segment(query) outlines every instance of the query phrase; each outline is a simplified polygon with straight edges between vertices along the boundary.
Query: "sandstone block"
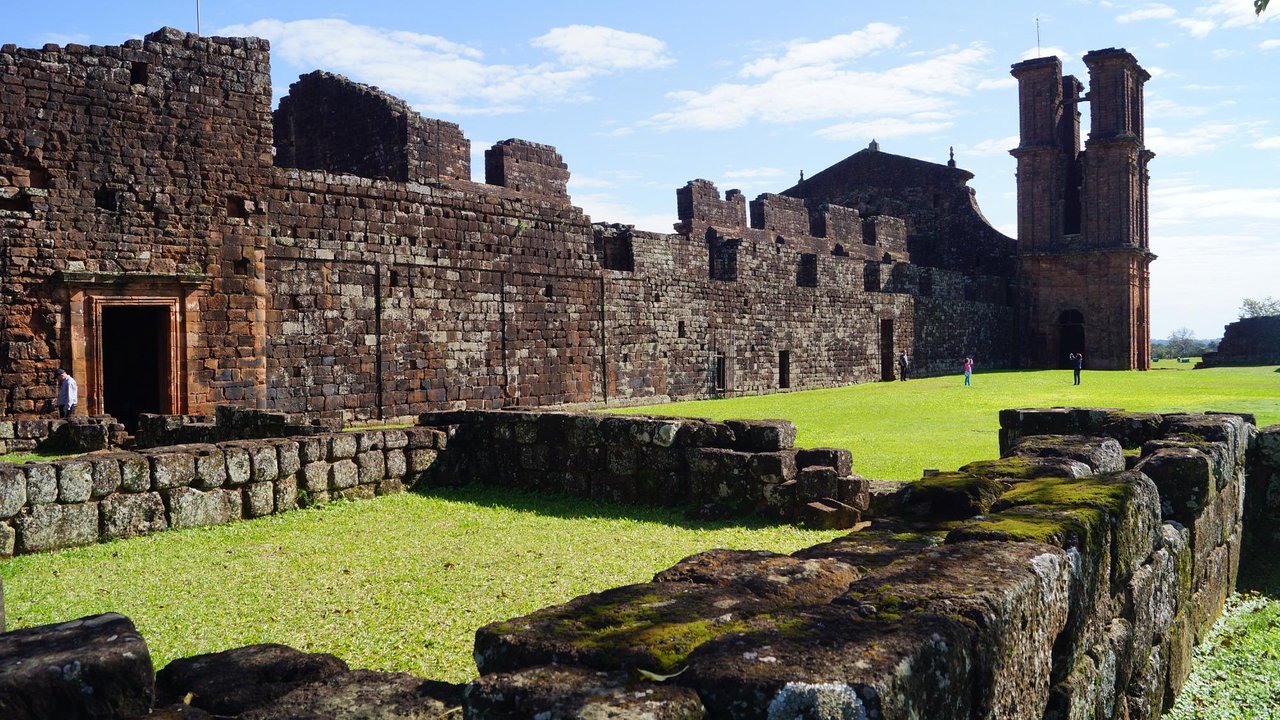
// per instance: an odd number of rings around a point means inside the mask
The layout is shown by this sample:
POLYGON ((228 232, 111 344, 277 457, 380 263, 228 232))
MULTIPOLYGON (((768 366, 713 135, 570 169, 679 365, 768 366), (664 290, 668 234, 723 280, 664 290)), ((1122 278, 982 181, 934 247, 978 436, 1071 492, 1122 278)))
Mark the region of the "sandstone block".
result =
POLYGON ((358 469, 359 484, 375 484, 386 478, 385 454, 380 448, 358 453, 355 458, 358 469))
POLYGON ((347 664, 334 656, 326 654, 307 654, 282 645, 268 644, 248 646, 216 653, 201 655, 175 660, 155 674, 155 685, 157 706, 181 702, 190 693, 192 705, 211 713, 233 716, 263 707, 306 683, 319 682, 349 672, 347 664))
POLYGON ((130 453, 120 455, 121 477, 121 490, 125 492, 145 492, 151 489, 151 477, 150 464, 146 456, 130 453))
POLYGON ((298 440, 299 459, 302 464, 306 464, 320 461, 324 461, 328 459, 328 437, 306 437, 298 440))
POLYGON ((812 466, 801 469, 796 475, 796 483, 797 499, 803 502, 807 502, 824 498, 839 498, 839 477, 835 469, 827 466, 812 466))
POLYGON ((333 463, 330 469, 329 490, 341 490, 355 486, 359 481, 359 469, 355 462, 349 459, 344 459, 333 463))
POLYGON ((777 484, 797 478, 796 460, 794 453, 787 451, 780 452, 753 453, 750 459, 749 468, 752 480, 759 484, 777 484))
POLYGON ((755 452, 774 452, 793 448, 796 436, 796 428, 792 422, 784 420, 731 420, 725 422, 733 432, 735 439, 735 447, 740 450, 755 452))
POLYGON ((438 452, 434 450, 426 448, 414 448, 410 447, 407 451, 406 459, 407 463, 407 470, 410 476, 415 477, 419 474, 426 471, 431 468, 438 458, 438 452))
POLYGON ((55 463, 58 467, 59 501, 63 503, 80 503, 90 500, 92 488, 92 464, 86 460, 69 460, 55 463))
MULTIPOLYGON (((0 558, 8 558, 14 556, 17 550, 16 545, 17 533, 9 520, 5 522, 0 522, 0 558)), ((3 597, 3 583, 0 581, 0 633, 4 633, 5 625, 3 597)))
POLYGON ((404 491, 405 486, 401 480, 397 478, 389 478, 380 482, 377 486, 375 495, 380 496, 398 494, 404 491))
POLYGON ((1121 446, 1116 439, 1075 435, 1054 436, 1038 435, 1024 437, 1016 441, 1007 456, 1036 458, 1050 457, 1076 460, 1089 466, 1097 474, 1103 474, 1125 470, 1125 464, 1121 446))
POLYGON ((157 491, 145 493, 126 493, 114 494, 104 498, 100 504, 102 535, 103 540, 123 539, 168 529, 168 522, 162 497, 157 491))
POLYGON ((326 461, 318 461, 309 463, 303 466, 301 474, 302 489, 309 493, 326 492, 329 487, 329 479, 331 471, 331 465, 326 461))
POLYGON ((26 474, 18 466, 6 463, 0 463, 0 520, 15 516, 26 504, 28 495, 27 490, 28 483, 26 474))
POLYGON ((27 482, 27 502, 33 505, 56 502, 58 497, 57 466, 49 463, 33 463, 22 466, 27 482))
POLYGON ((357 453, 365 453, 373 451, 380 451, 384 449, 384 433, 381 431, 366 431, 364 432, 354 433, 357 440, 357 453))
POLYGON ((178 529, 223 524, 239 519, 243 516, 241 493, 237 490, 219 489, 203 491, 188 487, 171 488, 167 493, 171 527, 178 529))
POLYGON ((801 504, 803 498, 798 496, 797 500, 799 520, 808 527, 816 529, 846 529, 851 528, 859 522, 861 518, 860 513, 854 508, 829 497, 801 504))
POLYGON ((298 720, 304 718, 355 718, 445 720, 460 718, 462 688, 446 683, 427 680, 404 673, 353 670, 301 685, 279 698, 239 716, 243 720, 298 720))
POLYGON ((270 482, 254 482, 244 486, 243 508, 245 517, 250 518, 265 516, 273 513, 275 509, 275 485, 270 482))
POLYGON ((97 503, 85 502, 74 504, 43 504, 32 507, 29 513, 16 517, 15 524, 17 535, 17 552, 22 553, 34 553, 96 543, 99 538, 99 515, 97 503))
POLYGON ((221 487, 227 483, 227 460, 224 451, 213 444, 194 447, 192 453, 196 464, 195 473, 195 486, 204 489, 209 489, 221 487))
MULTIPOLYGON (((445 444, 445 432, 436 428, 426 427, 414 427, 405 430, 406 440, 406 449, 419 449, 442 448, 445 444)), ((536 440, 536 427, 533 427, 532 437, 536 440)))
POLYGON ((229 444, 223 444, 222 447, 226 463, 226 484, 230 486, 239 486, 251 481, 252 477, 252 463, 250 453, 245 447, 229 444))
POLYGON ((384 443, 384 448, 388 450, 405 448, 408 443, 408 434, 403 430, 388 430, 383 431, 384 443))
POLYGON ((298 442, 289 440, 275 442, 277 454, 277 464, 279 477, 293 476, 301 469, 301 461, 298 442))
POLYGON ((24 629, 0 635, 0 718, 121 718, 146 716, 151 708, 153 696, 153 672, 148 648, 131 621, 115 612, 57 624, 24 629))
POLYGON ((468 717, 553 718, 564 720, 588 720, 592 718, 646 718, 650 720, 698 720, 704 717, 705 710, 695 691, 669 684, 634 682, 624 673, 601 673, 571 666, 547 665, 514 672, 489 675, 474 680, 467 687, 464 701, 468 717))
POLYGON ((281 477, 274 485, 274 496, 275 512, 280 513, 295 510, 298 505, 298 488, 296 475, 281 477))
POLYGON ((814 448, 796 450, 795 461, 797 468, 804 468, 812 466, 832 467, 840 477, 852 475, 852 456, 848 450, 837 448, 814 448))
POLYGON ((1153 479, 1159 492, 1163 511, 1166 517, 1187 524, 1207 508, 1217 486, 1212 459, 1198 450, 1190 448, 1162 448, 1142 459, 1134 469, 1153 479))
POLYGON ((196 480, 196 465, 194 456, 184 452, 167 452, 148 455, 151 469, 153 488, 157 490, 163 490, 191 485, 196 480))
POLYGON ((93 478, 92 497, 96 500, 116 492, 120 488, 122 477, 119 458, 111 456, 93 458, 91 461, 93 478))
POLYGON ((407 461, 404 449, 389 449, 385 451, 385 473, 387 478, 395 479, 402 482, 407 473, 407 461))
POLYGON ((335 461, 353 458, 358 450, 358 441, 356 435, 351 433, 337 433, 329 436, 329 453, 328 460, 335 461))
POLYGON ((251 471, 251 478, 253 483, 274 482, 279 476, 279 470, 277 450, 274 445, 268 442, 255 443, 250 449, 251 471))

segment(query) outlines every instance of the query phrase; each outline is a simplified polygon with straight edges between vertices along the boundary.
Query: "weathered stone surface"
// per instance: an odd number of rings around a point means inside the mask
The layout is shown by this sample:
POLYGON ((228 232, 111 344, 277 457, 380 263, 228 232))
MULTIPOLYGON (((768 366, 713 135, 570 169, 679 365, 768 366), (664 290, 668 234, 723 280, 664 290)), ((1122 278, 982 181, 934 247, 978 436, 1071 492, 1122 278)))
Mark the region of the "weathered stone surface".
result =
POLYGON ((153 673, 148 648, 131 621, 121 615, 109 613, 58 624, 18 630, 0 635, 0 717, 33 720, 73 718, 133 718, 148 715, 153 700, 153 673))
POLYGON ((1000 543, 978 542, 924 549, 867 573, 834 602, 852 607, 860 616, 871 618, 928 613, 963 619, 972 625, 977 638, 974 650, 977 716, 997 718, 1041 717, 1047 702, 1055 641, 1066 624, 1070 606, 1072 559, 1060 548, 1034 543, 1000 543))
POLYGON ((1062 458, 1079 461, 1090 467, 1097 475, 1125 470, 1125 464, 1122 449, 1118 441, 1108 438, 1073 435, 1045 436, 1024 436, 1017 440, 1006 456, 1033 458, 1062 458))
POLYGON ((331 465, 326 461, 318 461, 305 464, 300 472, 302 489, 310 493, 327 492, 329 485, 329 478, 331 471, 331 465))
POLYGON ((18 466, 0 462, 0 519, 10 518, 17 514, 27 502, 28 492, 28 484, 27 475, 18 466))
POLYGON ((248 449, 242 446, 227 443, 221 446, 225 457, 227 474, 225 483, 230 486, 239 486, 251 481, 252 475, 251 455, 248 449))
POLYGON ((404 450, 400 449, 388 449, 385 453, 384 465, 386 477, 394 479, 398 482, 402 482, 407 474, 407 462, 404 450))
POLYGON ((1162 448, 1143 458, 1134 469, 1153 479, 1159 492, 1164 517, 1184 523, 1192 522, 1206 507, 1215 493, 1217 485, 1212 459, 1195 448, 1162 448))
POLYGON ((259 517, 271 514, 275 511, 275 485, 270 482, 255 482, 244 486, 243 510, 245 517, 250 518, 259 517))
POLYGON ((359 480, 359 468, 353 460, 346 459, 334 462, 330 468, 329 489, 334 491, 350 488, 358 484, 359 480))
POLYGON ((328 460, 334 462, 345 459, 353 458, 358 450, 358 440, 354 433, 339 433, 330 436, 329 441, 329 451, 328 460))
POLYGON ((812 448, 797 450, 795 457, 797 468, 804 468, 814 466, 830 467, 834 469, 839 477, 843 477, 851 475, 853 471, 852 464, 852 456, 849 450, 840 448, 812 448))
POLYGON ((121 490, 125 492, 144 492, 151 489, 151 480, 150 463, 145 456, 130 453, 120 455, 121 475, 121 490))
MULTIPOLYGON (((358 481, 362 484, 376 484, 386 477, 385 455, 379 447, 364 452, 358 453, 355 459, 358 469, 358 481)), ((382 434, 378 434, 379 439, 382 434)))
POLYGON ((802 468, 795 476, 797 497, 806 500, 817 499, 827 497, 836 499, 839 495, 838 475, 834 468, 819 466, 802 468))
POLYGON ((115 492, 120 488, 122 477, 118 458, 113 456, 102 456, 91 458, 93 479, 92 495, 93 499, 100 499, 115 492))
POLYGON ((793 448, 796 437, 796 427, 788 420, 758 420, 752 421, 732 420, 725 423, 733 431, 737 450, 752 452, 774 452, 793 448))
POLYGON ((1163 417, 1156 413, 1145 413, 1116 411, 1108 414, 1106 421, 1098 430, 1099 434, 1116 439, 1126 449, 1139 448, 1145 443, 1160 436, 1163 417))
POLYGON ((408 443, 408 438, 407 433, 403 430, 383 430, 384 444, 384 448, 388 450, 398 449, 402 449, 406 447, 408 443))
POLYGON ((297 473, 301 467, 301 462, 298 442, 289 440, 273 442, 276 448, 278 472, 280 478, 291 476, 297 473))
POLYGON ((150 454, 148 458, 150 463, 154 489, 159 490, 190 486, 196 480, 196 465, 194 456, 184 452, 161 452, 150 454))
POLYGON ((59 501, 63 503, 81 503, 90 499, 92 487, 92 464, 87 460, 69 460, 55 463, 58 467, 59 501))
POLYGON ((163 501, 160 494, 155 492, 146 493, 120 493, 107 496, 100 504, 102 540, 123 539, 168 529, 168 522, 163 501))
POLYGON ((202 491, 187 487, 178 487, 167 491, 167 495, 171 526, 175 529, 223 524, 242 517, 242 502, 239 490, 219 489, 202 491))
POLYGON ((27 502, 34 505, 56 502, 58 498, 57 466, 49 463, 33 463, 20 466, 26 477, 27 487, 26 492, 27 502))
POLYGON ((296 476, 287 476, 279 479, 274 485, 274 496, 275 512, 280 513, 295 510, 298 506, 298 489, 296 476))
POLYGON ((972 713, 973 659, 973 631, 960 621, 923 613, 891 621, 866 620, 839 606, 805 608, 785 617, 758 618, 742 630, 708 642, 689 655, 687 669, 673 682, 697 690, 711 718, 768 718, 795 717, 854 718, 858 717, 968 719, 972 713))
POLYGON ((253 483, 274 482, 279 476, 278 454, 275 446, 269 442, 261 442, 253 445, 250 450, 251 470, 251 478, 253 483))
POLYGON ((1092 468, 1080 461, 1059 457, 1016 456, 999 459, 973 462, 961 467, 958 472, 1006 482, 1012 482, 1045 477, 1076 478, 1087 477, 1094 474, 1092 468))
POLYGON ((274 701, 240 715, 238 720, 453 720, 460 718, 461 687, 427 680, 404 673, 377 672, 366 670, 353 670, 326 679, 301 685, 274 701))
POLYGON ((754 596, 774 598, 778 602, 801 604, 826 602, 844 592, 859 575, 854 567, 834 558, 800 558, 763 551, 730 550, 718 549, 689 556, 671 567, 656 574, 653 579, 656 584, 677 582, 742 589, 754 596))
POLYGON ((195 486, 202 489, 209 489, 221 487, 227 482, 228 473, 226 456, 222 449, 213 445, 192 446, 192 452, 195 462, 195 486))
POLYGON ((99 525, 98 502, 85 502, 70 505, 44 504, 32 507, 29 512, 18 516, 14 521, 17 534, 17 553, 39 552, 95 543, 99 538, 99 525))
POLYGON ((989 511, 1006 488, 1000 481, 986 477, 960 472, 949 472, 928 476, 910 484, 903 494, 901 507, 904 514, 941 520, 952 519, 963 519, 989 511))
POLYGON ((704 717, 705 710, 695 691, 673 685, 634 681, 623 673, 603 673, 574 667, 553 665, 536 667, 513 673, 497 673, 474 680, 467 687, 464 703, 468 718, 544 718, 548 720, 599 720, 605 718, 634 718, 646 720, 698 720, 704 717))
POLYGON ((236 715, 265 706, 306 683, 321 682, 348 672, 347 664, 334 656, 326 654, 307 654, 282 645, 262 644, 175 660, 155 675, 157 706, 180 702, 190 693, 192 697, 191 704, 217 715, 236 715))
MULTIPOLYGON (((806 526, 815 529, 848 529, 854 527, 861 519, 859 511, 852 507, 832 498, 823 499, 809 502, 799 505, 796 514, 800 522, 806 526)), ((797 503, 801 502, 802 498, 797 499, 797 503)))

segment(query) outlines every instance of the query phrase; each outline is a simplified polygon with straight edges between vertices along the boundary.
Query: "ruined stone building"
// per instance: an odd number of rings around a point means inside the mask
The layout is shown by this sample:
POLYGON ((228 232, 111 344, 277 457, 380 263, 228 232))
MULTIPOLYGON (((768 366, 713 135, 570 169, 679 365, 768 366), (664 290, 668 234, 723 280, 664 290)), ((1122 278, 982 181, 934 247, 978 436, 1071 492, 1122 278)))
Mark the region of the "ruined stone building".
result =
POLYGON ((80 381, 80 410, 131 419, 141 412, 200 413, 221 402, 356 420, 405 416, 431 409, 698 398, 839 385, 892 378, 896 354, 907 351, 921 373, 953 372, 966 354, 988 367, 1052 367, 1081 349, 1093 368, 1147 368, 1147 153, 1142 140, 1142 85, 1148 76, 1123 49, 1088 54, 1092 124, 1087 153, 1079 147, 1080 84, 1052 57, 1014 65, 1020 87, 1019 240, 1004 237, 985 222, 963 169, 880 152, 874 144, 787 190, 753 199, 697 179, 678 189, 673 234, 649 233, 587 217, 567 196, 568 167, 553 147, 513 138, 485 151, 484 183, 472 182, 470 144, 456 124, 421 117, 397 98, 324 71, 304 75, 272 112, 268 43, 259 39, 205 37, 164 29, 120 46, 0 47, 0 415, 23 416, 48 410, 52 368, 65 365, 80 381))

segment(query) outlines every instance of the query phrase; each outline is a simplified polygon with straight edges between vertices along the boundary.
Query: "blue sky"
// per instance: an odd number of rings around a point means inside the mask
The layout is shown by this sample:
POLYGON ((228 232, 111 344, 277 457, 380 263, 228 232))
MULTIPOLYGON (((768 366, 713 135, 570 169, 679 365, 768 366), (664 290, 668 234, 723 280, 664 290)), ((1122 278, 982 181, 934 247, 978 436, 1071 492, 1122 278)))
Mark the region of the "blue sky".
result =
MULTIPOLYGON (((1147 145, 1153 150, 1151 247, 1160 257, 1152 266, 1152 335, 1158 339, 1183 326, 1203 338, 1219 337, 1245 297, 1280 296, 1280 92, 1280 7, 1256 19, 1250 0, 1195 0, 1177 3, 1088 0, 972 2, 665 2, 364 2, 205 0, 200 3, 203 34, 254 34, 272 41, 274 90, 277 102, 297 76, 320 67, 403 97, 424 115, 456 121, 474 145, 473 173, 482 181, 484 148, 513 136, 556 145, 570 167, 572 198, 598 221, 630 222, 645 230, 669 231, 675 219, 675 188, 696 177, 748 195, 779 191, 866 146, 874 137, 886 151, 944 163, 952 146, 959 165, 974 172, 978 201, 992 224, 1012 236, 1015 226, 1015 165, 1007 151, 1017 144, 1016 86, 1007 71, 1012 63, 1040 54, 1061 56, 1067 73, 1088 77, 1079 57, 1091 49, 1125 47, 1154 75, 1147 85, 1147 145)), ((35 48, 46 43, 117 44, 167 25, 195 31, 195 0, 136 0, 114 3, 73 0, 15 4, 5 13, 0 42, 35 48)))

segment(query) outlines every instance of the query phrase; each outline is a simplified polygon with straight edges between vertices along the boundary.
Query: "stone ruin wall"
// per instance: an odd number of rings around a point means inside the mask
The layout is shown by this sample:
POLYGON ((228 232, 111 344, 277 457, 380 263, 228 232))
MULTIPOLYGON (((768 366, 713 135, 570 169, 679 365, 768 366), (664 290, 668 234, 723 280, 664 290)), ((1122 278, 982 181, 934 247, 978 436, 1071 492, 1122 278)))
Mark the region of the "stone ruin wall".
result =
MULTIPOLYGON (((350 668, 339 659, 266 644, 178 660, 153 675, 145 642, 125 617, 106 615, 0 635, 1 664, 0 709, 19 716, 126 718, 160 707, 152 717, 181 717, 204 711, 227 717, 285 718, 355 706, 393 717, 465 717, 593 716, 604 711, 671 718, 894 717, 967 718, 1155 718, 1175 700, 1190 669, 1192 645, 1212 626, 1235 582, 1240 557, 1242 504, 1256 472, 1280 476, 1280 426, 1256 432, 1248 417, 1226 414, 1153 414, 1079 408, 1001 412, 1002 459, 980 461, 906 485, 879 498, 881 513, 870 526, 792 554, 713 550, 689 557, 645 583, 614 588, 480 629, 475 640, 480 677, 462 686, 350 668), (85 670, 77 677, 41 670, 72 662, 85 670), (637 668, 670 678, 658 683, 638 676, 637 668), (184 696, 194 706, 175 713, 184 696)), ((278 496, 280 480, 254 501, 254 473, 292 473, 300 490, 314 462, 355 478, 347 496, 372 496, 394 453, 433 455, 426 478, 450 464, 445 455, 474 431, 528 451, 570 445, 658 452, 700 432, 785 446, 784 424, 705 424, 681 419, 614 418, 558 413, 468 413, 423 416, 454 430, 430 428, 173 449, 149 455, 153 467, 178 470, 197 486, 167 488, 170 496, 223 498, 232 488, 198 489, 210 466, 200 464, 220 455, 227 482, 237 466, 243 507, 278 496)), ((63 485, 94 495, 95 479, 63 485)), ((92 469, 68 474, 97 478, 92 469)))
POLYGON ((1213 367, 1237 365, 1265 365, 1280 364, 1280 316, 1265 316, 1253 318, 1245 318, 1226 325, 1224 329, 1224 336, 1216 352, 1205 353, 1197 367, 1213 367))
POLYGON ((270 84, 268 43, 254 38, 206 38, 166 29, 116 47, 47 45, 39 50, 2 46, 0 55, 0 278, 0 414, 21 415, 43 412, 54 396, 51 369, 63 364, 86 385, 84 357, 73 352, 92 331, 93 307, 129 293, 172 300, 176 312, 190 314, 190 340, 179 371, 189 378, 189 392, 179 411, 224 399, 228 388, 242 388, 241 397, 250 400, 261 383, 259 303, 262 255, 268 243, 263 193, 271 178, 270 84))
POLYGON ((985 368, 1014 364, 1014 319, 1004 279, 912 265, 902 221, 767 193, 754 201, 699 180, 677 192, 678 234, 654 234, 591 222, 565 195, 568 168, 553 147, 519 140, 503 141, 486 153, 486 184, 469 182, 469 142, 452 123, 421 118, 397 98, 324 72, 303 76, 271 118, 268 55, 264 41, 202 38, 167 29, 117 48, 5 49, 6 85, 0 176, 4 302, 0 327, 0 416, 48 412, 53 366, 67 365, 87 395, 96 389, 94 309, 138 297, 169 304, 177 350, 170 380, 175 413, 209 413, 218 402, 350 420, 409 417, 426 410, 582 403, 628 403, 781 390, 780 351, 789 353, 789 389, 824 387, 881 379, 880 320, 894 321, 892 351, 912 354, 918 373, 956 372, 962 355, 973 354, 985 368), (737 241, 737 280, 710 279, 712 244, 737 241), (362 119, 349 134, 338 133, 357 109, 362 119), (608 243, 630 258, 606 257, 608 243))

